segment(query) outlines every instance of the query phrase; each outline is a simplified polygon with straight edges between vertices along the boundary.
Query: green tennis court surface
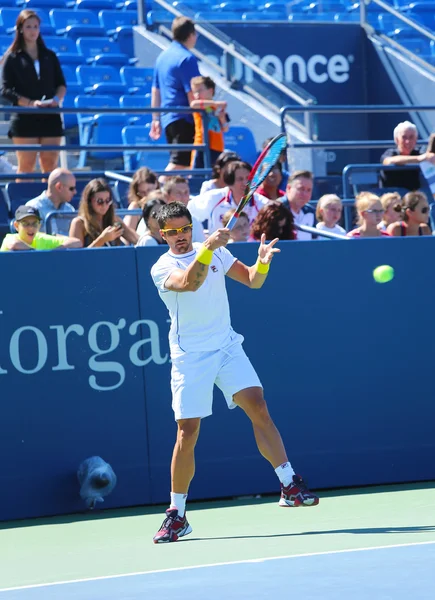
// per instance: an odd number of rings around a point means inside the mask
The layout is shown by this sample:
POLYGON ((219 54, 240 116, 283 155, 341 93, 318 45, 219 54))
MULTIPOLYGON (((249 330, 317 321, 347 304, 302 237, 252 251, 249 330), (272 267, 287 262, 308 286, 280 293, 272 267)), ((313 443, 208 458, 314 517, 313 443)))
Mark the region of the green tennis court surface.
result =
MULTIPOLYGON (((276 579, 276 572, 286 571, 303 559, 302 555, 310 555, 310 572, 304 569, 311 580, 324 569, 328 572, 348 570, 348 578, 368 567, 364 561, 373 560, 382 571, 381 556, 392 583, 402 575, 403 563, 409 566, 408 578, 412 579, 414 564, 428 576, 426 581, 419 571, 420 581, 434 593, 435 579, 433 566, 435 535, 435 482, 421 484, 335 491, 321 494, 320 506, 313 508, 280 508, 277 504, 278 498, 243 499, 209 503, 190 503, 187 517, 193 528, 193 533, 174 544, 153 545, 152 537, 161 524, 165 507, 148 507, 2 524, 0 528, 0 598, 53 598, 57 592, 57 598, 135 598, 150 591, 157 592, 164 582, 155 580, 158 571, 179 573, 199 581, 206 576, 219 579, 221 585, 243 575, 248 578, 246 561, 276 558, 257 564, 268 565, 263 577, 276 579), (112 594, 88 588, 79 593, 79 585, 63 587, 35 588, 13 591, 7 588, 20 588, 41 584, 102 578, 112 594), (325 557, 339 557, 340 567, 328 566, 325 557), (106 577, 135 574, 140 576, 110 579, 106 577), (125 594, 115 590, 121 580, 125 594), (216 571, 224 567, 211 566, 223 563, 226 569, 220 574, 216 571), (363 550, 379 548, 376 552, 363 550), (187 569, 199 566, 203 569, 187 569)), ((249 592, 251 598, 263 597, 258 581, 249 592)), ((171 579, 172 594, 178 581, 171 579)), ((85 585, 96 585, 99 581, 91 581, 85 585)), ((234 596, 221 590, 229 599, 234 596)), ((350 591, 342 589, 343 597, 350 591)))

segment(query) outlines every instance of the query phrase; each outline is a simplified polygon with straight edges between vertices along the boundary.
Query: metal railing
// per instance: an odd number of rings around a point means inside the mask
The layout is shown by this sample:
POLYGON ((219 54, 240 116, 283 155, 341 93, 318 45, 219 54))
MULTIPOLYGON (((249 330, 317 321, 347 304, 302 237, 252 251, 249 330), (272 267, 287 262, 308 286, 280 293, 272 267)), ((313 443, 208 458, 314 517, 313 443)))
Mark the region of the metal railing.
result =
MULTIPOLYGON (((47 234, 53 234, 53 222, 62 221, 67 221, 71 222, 74 218, 78 216, 78 211, 70 212, 57 211, 53 211, 48 213, 45 219, 45 228, 47 234)), ((142 216, 142 210, 138 209, 128 209, 116 208, 116 216, 123 218, 126 216, 142 216)))
POLYGON ((347 240, 352 239, 347 236, 342 235, 329 232, 305 225, 301 225, 295 224, 295 228, 301 231, 309 233, 316 236, 330 239, 347 240))
MULTIPOLYGON (((73 151, 86 150, 90 152, 102 152, 125 153, 146 150, 156 152, 187 151, 199 150, 204 152, 204 168, 193 170, 196 175, 209 175, 211 171, 211 160, 208 135, 207 119, 204 119, 204 130, 205 144, 168 144, 156 143, 130 145, 120 144, 88 144, 84 145, 76 144, 52 145, 30 144, 0 144, 0 151, 37 151, 44 150, 73 151)), ((122 108, 118 107, 74 108, 59 107, 53 108, 32 108, 13 106, 4 106, 4 113, 30 114, 35 115, 35 111, 39 114, 92 114, 90 115, 113 114, 133 115, 155 113, 167 113, 169 108, 122 108)), ((193 109, 185 107, 171 107, 171 112, 184 113, 190 113, 197 112, 205 116, 206 111, 202 109, 193 109)), ((144 126, 144 135, 146 130, 144 126)))
MULTIPOLYGON (((415 21, 406 16, 405 14, 398 11, 395 7, 380 0, 369 0, 367 3, 363 0, 360 3, 360 12, 361 18, 360 22, 363 27, 373 30, 373 26, 367 21, 367 16, 368 8, 371 3, 380 7, 390 14, 391 14, 399 20, 412 28, 431 40, 435 41, 435 35, 429 30, 415 21)), ((388 39, 385 35, 381 34, 381 37, 388 39)))
MULTIPOLYGON (((316 103, 316 98, 297 85, 293 82, 281 83, 274 76, 271 68, 269 73, 258 66, 255 61, 258 57, 253 53, 233 39, 225 35, 222 31, 205 21, 195 22, 195 28, 200 35, 194 52, 199 54, 200 58, 209 62, 206 57, 207 51, 217 51, 222 53, 223 69, 220 70, 233 85, 238 84, 248 93, 262 101, 275 98, 275 102, 268 102, 269 107, 276 110, 286 102, 292 101, 301 106, 306 106, 316 103), (244 82, 244 77, 236 75, 238 71, 237 64, 244 66, 245 72, 256 78, 250 83, 244 82)), ((180 10, 164 0, 153 0, 153 3, 174 16, 187 15, 193 19, 196 14, 192 11, 188 11, 187 6, 180 10)), ((147 27, 146 14, 153 6, 146 6, 146 0, 139 0, 139 18, 142 25, 147 27)), ((303 124, 298 120, 292 119, 292 124, 303 131, 314 128, 310 122, 311 116, 306 114, 303 124)), ((162 27, 166 35, 168 35, 167 28, 162 27)))

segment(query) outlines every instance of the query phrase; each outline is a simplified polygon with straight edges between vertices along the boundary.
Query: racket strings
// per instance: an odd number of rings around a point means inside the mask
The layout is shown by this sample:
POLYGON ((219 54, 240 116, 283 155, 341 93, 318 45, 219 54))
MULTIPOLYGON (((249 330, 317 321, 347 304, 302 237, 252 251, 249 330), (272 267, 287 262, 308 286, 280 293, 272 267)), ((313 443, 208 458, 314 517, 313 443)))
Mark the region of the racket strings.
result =
POLYGON ((284 136, 279 138, 272 144, 267 153, 263 158, 256 171, 252 179, 251 187, 260 185, 264 180, 273 167, 279 160, 280 156, 282 152, 286 147, 287 143, 286 137, 284 136))

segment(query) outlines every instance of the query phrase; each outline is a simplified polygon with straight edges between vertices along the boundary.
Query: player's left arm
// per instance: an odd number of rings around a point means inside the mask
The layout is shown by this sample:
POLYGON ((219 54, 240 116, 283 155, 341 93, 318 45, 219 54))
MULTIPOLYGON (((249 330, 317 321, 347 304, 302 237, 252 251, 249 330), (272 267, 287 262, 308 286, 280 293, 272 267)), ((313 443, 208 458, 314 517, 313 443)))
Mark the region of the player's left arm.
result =
POLYGON ((230 278, 253 289, 257 289, 261 288, 265 281, 269 270, 270 264, 275 253, 280 252, 280 249, 274 247, 280 238, 276 238, 266 245, 266 235, 262 234, 258 252, 258 258, 255 264, 251 266, 246 265, 237 259, 228 271, 227 274, 230 278))

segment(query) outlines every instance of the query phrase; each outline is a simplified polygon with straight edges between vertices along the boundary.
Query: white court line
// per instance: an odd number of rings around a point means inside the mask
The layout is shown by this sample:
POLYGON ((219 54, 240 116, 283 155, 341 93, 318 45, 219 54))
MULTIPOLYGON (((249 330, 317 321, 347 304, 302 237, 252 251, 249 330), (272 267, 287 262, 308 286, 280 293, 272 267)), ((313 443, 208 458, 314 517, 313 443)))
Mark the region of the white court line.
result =
POLYGON ((358 552, 397 548, 419 546, 435 544, 435 541, 429 541, 417 542, 389 545, 359 548, 337 550, 271 557, 216 563, 154 570, 103 576, 79 579, 27 585, 0 589, 0 593, 5 592, 48 587, 114 579, 180 571, 242 564, 259 563, 277 560, 299 558, 337 554, 354 553, 358 552))

